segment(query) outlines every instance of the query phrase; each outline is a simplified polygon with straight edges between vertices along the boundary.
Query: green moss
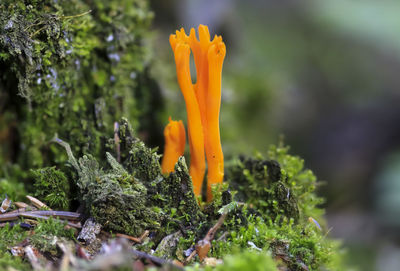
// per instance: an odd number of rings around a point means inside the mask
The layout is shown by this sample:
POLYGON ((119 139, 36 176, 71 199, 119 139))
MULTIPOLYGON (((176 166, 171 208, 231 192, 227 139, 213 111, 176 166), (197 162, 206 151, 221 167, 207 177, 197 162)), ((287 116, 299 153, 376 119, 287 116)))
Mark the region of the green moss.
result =
POLYGON ((62 171, 58 170, 54 167, 48 167, 32 171, 35 181, 34 185, 35 189, 35 194, 38 198, 42 200, 52 208, 57 209, 68 210, 69 208, 71 198, 70 193, 70 186, 68 181, 65 175, 62 171))
POLYGON ((242 157, 233 161, 227 170, 226 178, 230 184, 231 188, 238 191, 237 200, 249 203, 258 211, 262 213, 264 218, 272 218, 274 221, 277 216, 283 218, 306 221, 310 216, 320 220, 323 210, 317 206, 324 201, 315 194, 315 190, 317 186, 317 180, 314 174, 309 170, 304 168, 304 162, 301 158, 289 155, 288 152, 289 148, 281 146, 278 147, 272 146, 269 152, 269 160, 264 159, 260 155, 256 158, 242 157))
MULTIPOLYGON (((152 149, 146 146, 143 141, 134 136, 133 130, 131 126, 126 118, 122 118, 119 123, 119 137, 121 140, 121 160, 124 166, 133 176, 141 181, 145 185, 149 187, 152 182, 159 181, 161 177, 161 167, 159 163, 159 160, 161 156, 157 154, 157 149, 152 149)), ((109 141, 113 142, 112 140, 109 141)))
POLYGON ((303 270, 307 268, 311 270, 337 270, 341 265, 340 244, 326 237, 323 230, 312 221, 317 221, 324 226, 324 221, 321 216, 323 210, 317 206, 322 203, 322 199, 316 196, 315 191, 318 184, 316 178, 310 170, 304 169, 304 161, 298 157, 289 155, 288 148, 281 146, 272 146, 268 154, 271 160, 266 160, 259 155, 255 158, 243 157, 227 163, 226 178, 230 184, 230 188, 238 192, 234 196, 234 200, 222 209, 230 211, 230 215, 226 219, 223 229, 228 232, 226 240, 213 242, 211 254, 218 258, 229 254, 238 249, 269 251, 275 258, 280 260, 282 265, 291 270, 303 270), (236 201, 242 202, 241 206, 236 201))
POLYGON ((113 130, 113 122, 123 115, 135 120, 134 127, 150 127, 154 117, 161 108, 152 108, 153 115, 142 111, 136 105, 148 100, 148 95, 138 95, 146 92, 142 83, 149 79, 145 68, 149 65, 150 54, 145 41, 152 16, 146 0, 111 1, 103 0, 88 1, 82 0, 65 1, 7 0, 0 3, 0 97, 2 101, 0 108, 0 137, 4 136, 4 142, 9 143, 0 145, 0 163, 5 166, 0 167, 0 177, 4 177, 8 166, 7 162, 19 164, 22 171, 47 166, 62 166, 66 160, 63 152, 49 144, 49 140, 56 134, 70 142, 74 152, 80 156, 89 152, 100 162, 105 155, 105 141, 113 130))
POLYGON ((158 193, 164 201, 162 205, 165 210, 176 210, 173 214, 174 219, 176 217, 179 221, 183 222, 182 225, 189 226, 197 225, 201 220, 205 218, 201 212, 195 196, 193 192, 193 188, 191 178, 188 171, 184 157, 180 157, 175 167, 175 171, 169 174, 169 175, 164 181, 160 182, 157 188, 158 193))
POLYGON ((293 220, 277 223, 271 220, 265 221, 260 217, 251 216, 249 216, 247 225, 231 232, 226 241, 213 241, 213 246, 212 255, 220 257, 229 254, 237 248, 252 250, 266 250, 271 252, 274 257, 281 260, 283 265, 287 267, 291 270, 303 270, 304 265, 311 270, 338 270, 343 264, 341 261, 340 244, 327 238, 323 233, 312 224, 295 224, 293 220))
POLYGON ((107 153, 107 160, 112 169, 104 171, 100 168, 98 163, 94 157, 90 155, 85 155, 77 161, 73 155, 68 144, 58 139, 57 142, 66 148, 69 158, 69 162, 77 172, 78 176, 76 183, 80 190, 81 197, 87 214, 103 225, 105 229, 116 232, 122 232, 136 236, 140 235, 146 230, 156 229, 161 225, 157 222, 161 220, 159 213, 146 205, 146 190, 145 186, 123 168, 115 159, 111 154, 107 153))
POLYGON ((4 225, 6 226, 0 228, 0 234, 1 238, 0 247, 0 270, 7 270, 7 268, 12 267, 18 270, 29 270, 30 265, 24 261, 19 257, 12 256, 8 249, 17 244, 26 238, 27 236, 26 232, 18 225, 10 228, 9 224, 4 225))
POLYGON ((223 264, 219 264, 214 268, 210 266, 204 268, 198 267, 186 268, 186 270, 194 271, 197 270, 212 271, 210 270, 221 271, 228 270, 237 271, 248 270, 250 269, 256 271, 278 271, 277 266, 273 259, 269 254, 264 252, 248 251, 239 251, 223 258, 223 264))
POLYGON ((56 244, 62 240, 66 241, 70 241, 75 239, 74 235, 75 233, 75 229, 66 229, 65 227, 67 223, 61 221, 57 219, 50 218, 46 220, 39 220, 39 222, 36 226, 34 235, 30 236, 29 240, 32 245, 39 250, 44 253, 48 253, 56 257, 59 253, 56 244))
POLYGON ((16 182, 13 177, 11 182, 10 180, 4 179, 0 179, 0 195, 2 195, 7 194, 9 198, 15 201, 23 200, 25 198, 26 194, 24 184, 22 183, 16 182))

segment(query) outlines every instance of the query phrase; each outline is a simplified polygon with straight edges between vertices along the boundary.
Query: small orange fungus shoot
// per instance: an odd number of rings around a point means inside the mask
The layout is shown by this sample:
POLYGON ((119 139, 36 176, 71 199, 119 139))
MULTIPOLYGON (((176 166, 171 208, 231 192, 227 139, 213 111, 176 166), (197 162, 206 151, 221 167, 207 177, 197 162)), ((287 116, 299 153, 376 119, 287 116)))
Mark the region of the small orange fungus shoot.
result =
POLYGON ((188 119, 188 132, 191 158, 190 173, 193 181, 194 191, 196 195, 200 195, 204 176, 206 156, 208 164, 207 184, 207 199, 211 201, 211 185, 223 182, 224 168, 223 154, 220 140, 219 123, 219 116, 221 100, 221 78, 223 62, 226 54, 226 49, 221 36, 215 36, 211 42, 208 26, 200 25, 198 29, 199 35, 199 40, 196 36, 195 30, 192 28, 188 37, 183 28, 174 35, 170 35, 170 43, 175 56, 177 74, 178 82, 185 100, 188 119), (194 85, 191 80, 190 67, 190 51, 192 51, 196 67, 197 82, 194 85))
POLYGON ((164 153, 161 165, 163 173, 168 173, 173 172, 176 163, 179 157, 183 155, 185 147, 186 139, 185 129, 182 121, 173 121, 169 116, 169 122, 166 126, 164 130, 165 145, 164 149, 164 153))

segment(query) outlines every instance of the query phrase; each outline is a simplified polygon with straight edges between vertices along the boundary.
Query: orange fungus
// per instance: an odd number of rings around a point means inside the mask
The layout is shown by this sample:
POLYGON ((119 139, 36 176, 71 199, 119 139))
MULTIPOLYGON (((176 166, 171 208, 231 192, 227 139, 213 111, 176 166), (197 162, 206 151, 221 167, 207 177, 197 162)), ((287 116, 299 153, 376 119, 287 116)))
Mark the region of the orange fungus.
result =
POLYGON ((211 201, 211 185, 223 182, 224 170, 224 165, 222 149, 220 140, 219 121, 219 116, 221 100, 221 81, 222 67, 226 52, 226 48, 221 36, 215 36, 211 42, 208 26, 200 25, 198 29, 199 35, 199 40, 196 36, 195 30, 192 28, 188 37, 183 28, 170 36, 170 43, 175 56, 177 75, 178 82, 186 104, 188 124, 188 134, 191 158, 190 169, 190 174, 193 181, 194 191, 196 195, 200 195, 205 171, 205 158, 207 158, 208 168, 207 181, 207 199, 211 201), (196 84, 192 83, 190 71, 190 54, 192 51, 196 68, 196 84))
POLYGON ((173 172, 176 163, 179 157, 183 155, 185 147, 186 139, 185 129, 182 121, 173 121, 169 116, 169 122, 166 126, 164 130, 165 145, 164 149, 164 153, 161 166, 163 173, 168 173, 173 172))

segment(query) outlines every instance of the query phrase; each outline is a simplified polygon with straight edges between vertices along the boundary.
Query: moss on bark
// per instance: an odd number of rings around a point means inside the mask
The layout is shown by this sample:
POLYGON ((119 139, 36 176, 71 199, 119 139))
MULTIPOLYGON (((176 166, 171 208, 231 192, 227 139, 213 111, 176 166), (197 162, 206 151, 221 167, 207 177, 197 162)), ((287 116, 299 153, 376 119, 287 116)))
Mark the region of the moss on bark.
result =
MULTIPOLYGON (((105 156, 105 141, 113 130, 113 123, 122 116, 129 117, 138 130, 150 127, 157 121, 158 113, 162 106, 152 108, 152 115, 141 104, 149 104, 150 97, 160 96, 148 94, 148 86, 143 82, 153 82, 146 71, 150 61, 150 51, 145 42, 152 16, 146 0, 111 1, 101 0, 90 1, 80 0, 41 1, 33 0, 6 0, 0 2, 0 139, 8 144, 0 145, 0 163, 4 165, 17 163, 22 171, 32 168, 54 165, 64 165, 65 157, 61 151, 48 143, 55 133, 70 143, 74 153, 80 156, 85 153, 90 153, 101 162, 105 156)), ((12 166, 1 166, 0 177, 4 177, 12 166)), ((153 130, 151 134, 157 137, 157 129, 153 130)), ((152 91, 159 91, 155 86, 152 91)))

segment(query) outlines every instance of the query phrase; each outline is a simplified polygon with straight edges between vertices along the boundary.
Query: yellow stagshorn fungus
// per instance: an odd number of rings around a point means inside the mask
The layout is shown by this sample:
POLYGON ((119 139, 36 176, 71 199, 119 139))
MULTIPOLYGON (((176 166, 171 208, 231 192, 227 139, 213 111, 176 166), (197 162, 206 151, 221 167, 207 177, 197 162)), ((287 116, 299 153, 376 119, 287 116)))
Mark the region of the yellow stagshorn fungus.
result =
POLYGON ((200 25, 198 29, 199 35, 199 39, 197 39, 194 28, 192 28, 188 37, 183 28, 170 36, 170 43, 175 56, 177 75, 178 82, 185 100, 187 112, 189 141, 191 158, 190 173, 193 181, 194 191, 196 195, 200 195, 205 171, 205 156, 206 154, 208 165, 208 174, 207 199, 211 201, 211 185, 222 182, 224 174, 224 165, 222 148, 220 143, 219 120, 219 115, 221 100, 221 78, 223 62, 225 57, 226 51, 225 45, 222 40, 221 36, 215 36, 211 42, 208 26, 200 25), (190 71, 190 50, 192 50, 196 66, 197 80, 196 84, 192 83, 190 71))
POLYGON ((169 116, 169 122, 164 130, 164 134, 165 142, 164 153, 161 166, 163 173, 169 173, 174 171, 174 167, 179 157, 183 155, 185 147, 186 139, 185 129, 182 121, 173 121, 169 116))

